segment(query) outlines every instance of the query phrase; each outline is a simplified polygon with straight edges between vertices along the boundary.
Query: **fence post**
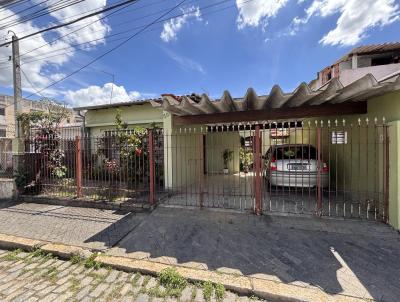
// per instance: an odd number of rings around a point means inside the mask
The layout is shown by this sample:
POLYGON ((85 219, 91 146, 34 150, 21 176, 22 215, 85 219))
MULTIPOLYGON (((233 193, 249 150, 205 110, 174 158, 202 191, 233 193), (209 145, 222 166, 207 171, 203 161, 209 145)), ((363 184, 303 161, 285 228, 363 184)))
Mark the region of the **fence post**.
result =
POLYGON ((322 159, 321 150, 321 127, 317 126, 316 132, 317 130, 317 214, 321 216, 322 214, 322 197, 321 178, 322 159))
POLYGON ((153 129, 148 129, 148 143, 149 163, 149 202, 150 206, 153 206, 155 202, 155 169, 154 148, 154 134, 153 129))
POLYGON ((261 164, 261 151, 260 130, 260 126, 257 124, 255 127, 255 135, 254 142, 255 140, 254 149, 254 162, 255 166, 254 170, 255 174, 255 214, 257 215, 261 215, 262 213, 262 194, 261 185, 262 181, 261 164))
POLYGON ((390 141, 389 136, 388 126, 384 122, 383 126, 383 130, 384 134, 383 133, 384 153, 384 198, 383 221, 388 224, 389 218, 389 166, 389 145, 390 141))
POLYGON ((81 198, 82 196, 82 167, 81 148, 81 138, 78 136, 76 136, 75 142, 75 146, 76 172, 76 185, 77 189, 76 194, 78 198, 81 198))
POLYGON ((198 153, 198 177, 199 197, 199 203, 200 207, 203 207, 204 197, 203 179, 204 177, 204 169, 203 146, 203 134, 200 134, 198 138, 199 139, 198 153))

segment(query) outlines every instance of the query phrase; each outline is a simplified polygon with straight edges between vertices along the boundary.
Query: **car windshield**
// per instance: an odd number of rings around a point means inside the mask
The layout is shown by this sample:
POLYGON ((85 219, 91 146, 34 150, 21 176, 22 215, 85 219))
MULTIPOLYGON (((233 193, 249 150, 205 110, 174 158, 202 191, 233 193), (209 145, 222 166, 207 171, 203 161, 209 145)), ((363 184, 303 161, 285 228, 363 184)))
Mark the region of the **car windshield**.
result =
POLYGON ((273 156, 276 160, 291 159, 316 159, 317 157, 317 153, 315 147, 308 145, 303 145, 299 146, 291 146, 277 147, 273 149, 273 156))

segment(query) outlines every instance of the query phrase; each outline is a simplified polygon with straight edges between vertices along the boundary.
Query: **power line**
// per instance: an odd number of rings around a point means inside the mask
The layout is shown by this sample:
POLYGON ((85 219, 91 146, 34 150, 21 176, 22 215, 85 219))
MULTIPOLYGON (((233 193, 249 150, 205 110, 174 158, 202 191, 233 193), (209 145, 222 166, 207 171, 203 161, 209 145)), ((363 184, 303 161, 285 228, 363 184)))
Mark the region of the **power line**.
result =
POLYGON ((31 9, 37 6, 39 6, 44 3, 49 1, 51 0, 45 0, 43 1, 38 3, 34 5, 24 9, 18 11, 5 17, 2 19, 0 21, 3 21, 11 17, 18 15, 23 12, 31 9))
MULTIPOLYGON (((110 34, 103 37, 83 42, 82 43, 72 44, 67 47, 62 48, 54 50, 45 54, 45 55, 63 50, 67 50, 73 47, 79 46, 108 38, 131 32, 133 30, 141 29, 144 25, 140 25, 126 30, 110 34)), ((217 6, 221 5, 232 0, 224 0, 199 8, 202 11, 217 6)), ((117 26, 126 24, 154 15, 155 13, 149 14, 138 18, 132 19, 126 22, 119 23, 117 26)), ((48 44, 50 44, 57 40, 53 40, 38 47, 30 50, 20 55, 22 57, 27 54, 32 52, 48 44)), ((186 13, 182 13, 159 21, 156 23, 161 23, 176 18, 186 15, 186 13)), ((247 0, 242 2, 242 4, 253 1, 255 0, 247 0)), ((236 5, 232 5, 226 8, 223 8, 223 10, 234 6, 236 5)), ((156 13, 161 13, 167 10, 163 10, 156 13)), ((0 63, 6 62, 7 60, 0 61, 0 63)), ((202 15, 208 15, 207 14, 202 15)))
MULTIPOLYGON (((176 5, 165 13, 160 16, 153 21, 149 23, 140 30, 135 33, 114 47, 92 60, 88 63, 82 66, 76 70, 70 73, 62 78, 58 80, 53 82, 45 87, 37 91, 38 94, 49 88, 61 82, 79 72, 94 63, 122 46, 128 42, 133 38, 139 35, 147 29, 177 8, 183 4, 186 0, 182 0, 176 5)), ((34 93, 24 97, 28 98, 32 96, 37 93, 34 93)))
POLYGON ((120 8, 104 16, 85 25, 75 30, 56 38, 56 39, 53 40, 43 44, 42 45, 28 51, 27 52, 22 54, 21 57, 34 51, 40 49, 45 46, 50 44, 58 40, 70 35, 91 25, 112 15, 117 12, 124 9, 130 5, 131 5, 141 0, 133 0, 131 3, 127 4, 127 6, 120 7, 120 8))
MULTIPOLYGON (((102 6, 92 9, 73 15, 60 19, 57 20, 59 21, 63 21, 72 19, 72 18, 86 14, 89 12, 96 11, 103 8, 107 7, 110 5, 106 5, 102 6)), ((137 11, 142 9, 148 7, 159 4, 160 3, 165 3, 165 0, 160 0, 152 3, 147 4, 136 8, 134 10, 137 11)), ((21 31, 16 33, 17 36, 30 31, 26 30, 25 31, 21 31)), ((133 9, 129 10, 127 10, 124 12, 120 12, 114 15, 118 15, 127 12, 129 12, 133 11, 133 9)), ((81 24, 77 24, 73 26, 70 27, 73 28, 74 26, 78 26, 81 24)), ((121 2, 124 0, 120 0, 115 3, 119 2, 121 2)), ((195 1, 197 0, 193 0, 191 1, 195 1)))
POLYGON ((30 80, 28 76, 25 73, 21 67, 20 70, 22 73, 24 77, 28 82, 32 88, 36 93, 37 95, 42 97, 45 98, 45 96, 39 92, 38 91, 30 80))
MULTIPOLYGON (((140 25, 121 32, 117 32, 103 37, 83 42, 82 43, 72 44, 67 47, 57 49, 42 55, 45 57, 41 58, 37 58, 37 57, 33 60, 23 62, 21 65, 38 61, 45 60, 49 58, 56 57, 64 54, 73 53, 76 51, 86 51, 83 49, 72 49, 75 47, 83 45, 101 40, 131 32, 131 31, 143 28, 143 25, 140 25), (54 53, 58 53, 58 54, 51 56, 48 55, 54 53), (71 51, 64 51, 69 50, 71 51)), ((202 16, 204 16, 216 13, 235 7, 236 4, 234 4, 206 13, 202 13, 202 16)), ((222 1, 200 8, 202 12, 207 9, 217 6, 230 1, 231 0, 222 0, 222 1)), ((182 13, 171 17, 160 20, 155 23, 161 23, 180 17, 186 14, 182 13)), ((108 40, 108 42, 114 42, 119 41, 125 39, 125 37, 121 37, 113 40, 108 40)), ((247 0, 240 3, 245 4, 255 0, 247 0)), ((2 65, 6 68, 10 68, 12 66, 8 66, 2 65)), ((158 27, 151 30, 152 31, 161 27, 158 27)), ((0 62, 3 63, 7 61, 0 62)))
MULTIPOLYGON (((20 41, 33 36, 52 30, 67 26, 75 23, 80 21, 94 16, 105 12, 135 1, 137 0, 127 0, 123 2, 118 4, 114 5, 104 9, 84 16, 73 20, 69 22, 60 24, 43 29, 31 34, 22 37, 17 39, 17 41, 20 41)), ((9 45, 12 42, 8 42, 0 44, 0 47, 9 45)), ((85 0, 80 0, 83 1, 85 0)))
POLYGON ((63 0, 59 2, 50 6, 50 9, 47 7, 39 9, 39 10, 29 14, 25 15, 14 20, 12 20, 7 23, 0 26, 0 29, 6 29, 6 28, 30 21, 37 18, 50 14, 53 12, 57 11, 79 3, 85 1, 85 0, 63 0))

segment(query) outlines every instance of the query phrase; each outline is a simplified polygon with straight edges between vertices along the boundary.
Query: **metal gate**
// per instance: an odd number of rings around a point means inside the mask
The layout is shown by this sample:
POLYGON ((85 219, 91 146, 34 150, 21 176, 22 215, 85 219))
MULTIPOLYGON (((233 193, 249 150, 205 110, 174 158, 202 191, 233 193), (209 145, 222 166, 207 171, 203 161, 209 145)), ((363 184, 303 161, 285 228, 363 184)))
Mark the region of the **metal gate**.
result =
POLYGON ((313 214, 339 217, 387 220, 388 196, 388 127, 384 120, 352 118, 348 120, 271 121, 262 123, 241 123, 180 128, 171 131, 163 130, 164 188, 155 194, 167 204, 177 205, 225 208, 256 212, 257 214, 273 212, 304 214, 313 214))

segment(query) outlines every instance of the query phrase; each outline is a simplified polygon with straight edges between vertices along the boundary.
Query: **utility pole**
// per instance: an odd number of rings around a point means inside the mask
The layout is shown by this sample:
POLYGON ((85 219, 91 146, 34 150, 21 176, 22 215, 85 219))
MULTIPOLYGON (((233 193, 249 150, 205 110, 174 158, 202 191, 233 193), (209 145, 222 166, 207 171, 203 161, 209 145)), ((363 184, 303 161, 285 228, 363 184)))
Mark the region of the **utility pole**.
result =
POLYGON ((18 174, 21 162, 20 159, 20 155, 24 150, 23 144, 21 140, 21 136, 22 132, 19 125, 18 120, 18 114, 22 112, 21 107, 22 109, 21 98, 22 100, 21 78, 20 61, 19 46, 19 42, 14 32, 8 30, 8 33, 13 32, 12 41, 12 50, 13 72, 14 100, 14 113, 15 133, 15 137, 12 142, 13 158, 13 167, 14 175, 18 174))
POLYGON ((22 100, 21 78, 20 61, 19 46, 19 42, 17 37, 13 31, 8 31, 13 33, 12 40, 12 49, 13 71, 13 77, 14 97, 14 101, 15 133, 17 138, 19 138, 21 134, 17 119, 18 115, 22 112, 21 107, 22 109, 21 98, 22 100))

